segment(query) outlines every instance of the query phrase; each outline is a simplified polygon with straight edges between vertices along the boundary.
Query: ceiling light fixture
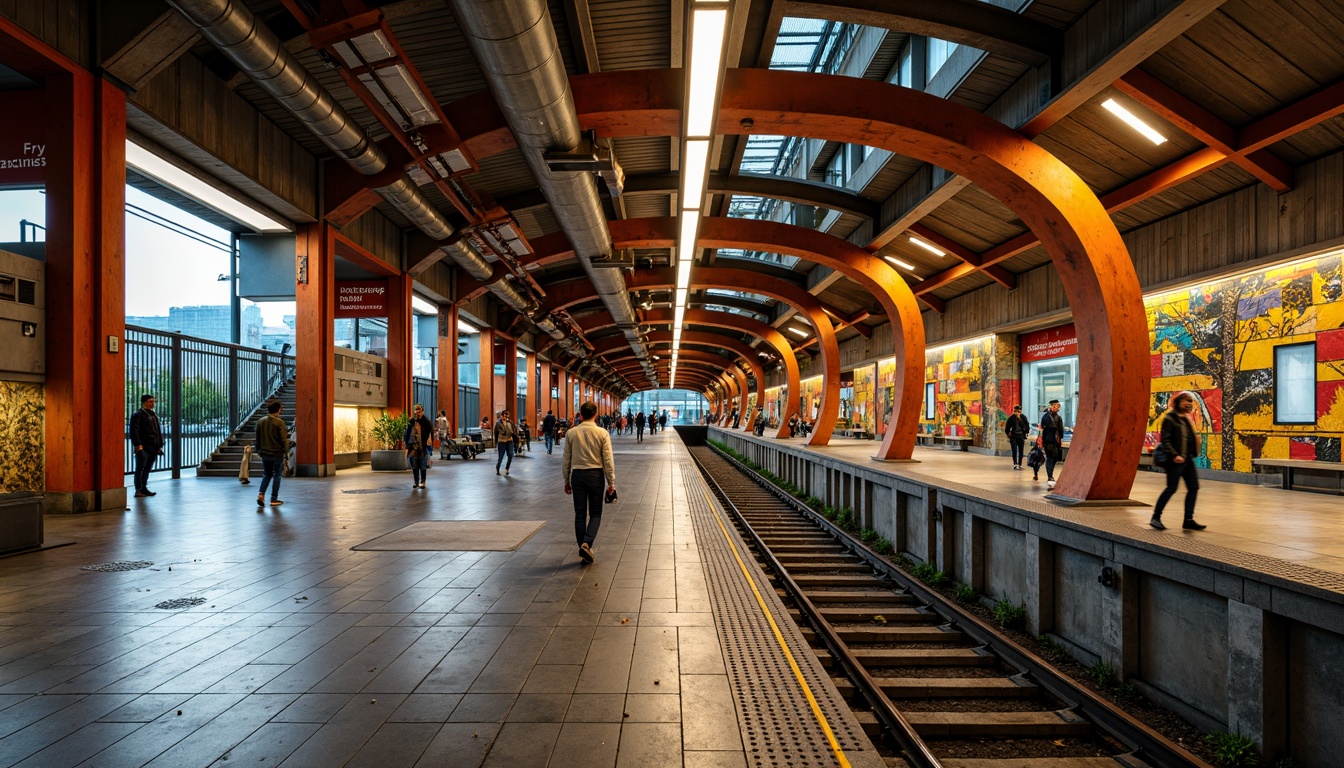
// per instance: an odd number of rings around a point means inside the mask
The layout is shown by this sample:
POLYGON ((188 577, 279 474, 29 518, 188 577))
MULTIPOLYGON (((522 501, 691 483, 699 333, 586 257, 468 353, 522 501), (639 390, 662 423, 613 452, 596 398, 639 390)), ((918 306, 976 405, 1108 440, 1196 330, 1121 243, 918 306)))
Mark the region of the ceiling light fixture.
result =
POLYGON ((292 232, 292 227, 270 216, 258 209, 226 193, 213 185, 144 147, 128 139, 126 143, 126 162, 127 166, 188 197, 222 215, 261 233, 292 232))
POLYGON ((414 310, 426 315, 437 315, 439 310, 437 306, 413 293, 412 298, 412 306, 414 310))
POLYGON ((911 236, 908 240, 913 244, 937 256, 942 257, 946 256, 946 251, 931 244, 921 239, 911 236))
POLYGON ((710 145, 710 139, 695 139, 686 141, 682 177, 680 207, 685 210, 698 210, 702 204, 707 184, 706 175, 710 145))
POLYGON ((467 322, 459 319, 458 324, 458 333, 468 335, 478 333, 479 329, 467 322))
POLYGON ((788 326, 786 330, 800 337, 807 337, 808 333, 805 331, 793 326, 788 326))
POLYGON ((722 52, 727 20, 727 9, 721 8, 697 8, 692 15, 692 30, 687 113, 687 136, 707 137, 712 135, 717 111, 718 86, 722 68, 722 52))
POLYGON ((884 256, 884 258, 893 264, 899 267, 912 272, 915 270, 915 267, 909 263, 896 258, 892 256, 884 256))
POLYGON ((1113 99, 1107 99, 1101 106, 1157 145, 1163 144, 1167 140, 1164 136, 1113 99))

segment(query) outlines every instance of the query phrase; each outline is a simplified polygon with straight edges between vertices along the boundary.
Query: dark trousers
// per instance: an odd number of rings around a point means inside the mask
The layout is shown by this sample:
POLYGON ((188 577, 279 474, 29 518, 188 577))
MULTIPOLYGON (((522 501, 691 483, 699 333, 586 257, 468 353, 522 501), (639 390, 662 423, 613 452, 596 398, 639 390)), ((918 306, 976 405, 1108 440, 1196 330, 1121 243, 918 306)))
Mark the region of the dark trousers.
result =
POLYGON ((259 497, 264 497, 268 487, 274 481, 271 491, 271 499, 275 501, 278 497, 283 472, 284 456, 280 455, 272 456, 262 455, 261 459, 263 466, 263 480, 259 492, 259 497))
POLYGON ((644 433, 644 429, 643 425, 636 425, 636 429, 637 441, 642 441, 643 433, 644 433))
POLYGON ((554 433, 549 432, 544 434, 545 444, 547 453, 551 454, 553 449, 554 443, 554 433))
POLYGON ((575 469, 571 471, 570 482, 574 505, 576 541, 580 544, 586 543, 591 545, 595 540, 601 521, 605 489, 605 478, 603 469, 575 469))
POLYGON ((147 481, 158 455, 157 452, 141 450, 135 452, 135 465, 134 482, 136 491, 147 491, 147 481))
POLYGON ((1178 488, 1180 480, 1184 478, 1187 490, 1184 506, 1185 519, 1189 520, 1193 518, 1199 487, 1198 477, 1193 459, 1188 458, 1182 463, 1170 462, 1165 469, 1167 482, 1166 487, 1159 497, 1154 509, 1153 518, 1159 519, 1166 505, 1178 488))
POLYGON ((426 479, 426 474, 428 455, 428 451, 423 451, 417 454, 410 454, 408 457, 413 474, 413 484, 423 484, 426 479))
POLYGON ((1009 437, 1011 447, 1013 462, 1014 466, 1020 466, 1023 462, 1025 441, 1025 437, 1013 437, 1009 437))
POLYGON ((510 468, 515 449, 514 441, 510 439, 502 442, 497 445, 497 458, 496 469, 498 470, 502 463, 506 470, 510 468), (507 463, 504 462, 507 455, 507 463))
POLYGON ((1045 465, 1048 480, 1053 480, 1053 475, 1055 466, 1062 456, 1062 447, 1057 446, 1053 447, 1046 446, 1044 450, 1046 458, 1045 465))

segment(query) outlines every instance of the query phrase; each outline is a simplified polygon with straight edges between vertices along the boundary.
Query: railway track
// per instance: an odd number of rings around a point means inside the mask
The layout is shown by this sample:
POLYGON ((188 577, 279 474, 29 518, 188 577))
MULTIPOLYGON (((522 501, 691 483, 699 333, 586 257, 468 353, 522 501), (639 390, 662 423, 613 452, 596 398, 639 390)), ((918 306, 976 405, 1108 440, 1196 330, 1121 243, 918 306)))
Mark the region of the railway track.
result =
POLYGON ((748 468, 708 446, 690 446, 691 455, 792 612, 805 636, 875 744, 890 752, 889 764, 936 768, 1209 768, 1208 764, 1060 673, 1052 666, 910 576, 748 468))

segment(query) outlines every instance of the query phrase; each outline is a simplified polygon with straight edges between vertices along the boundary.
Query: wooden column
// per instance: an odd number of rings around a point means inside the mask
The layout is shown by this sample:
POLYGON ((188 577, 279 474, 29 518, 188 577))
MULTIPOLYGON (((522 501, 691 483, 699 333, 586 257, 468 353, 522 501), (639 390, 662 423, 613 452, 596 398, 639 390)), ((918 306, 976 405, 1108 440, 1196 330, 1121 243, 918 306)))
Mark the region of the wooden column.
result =
MULTIPOLYGON (((82 70, 56 52, 16 31, 17 45, 32 46, 24 52, 48 57, 50 65, 69 68, 47 76, 45 89, 47 156, 47 194, 46 297, 49 308, 45 325, 47 354, 45 468, 47 513, 78 513, 126 508, 126 494, 123 458, 126 430, 125 364, 120 352, 109 351, 109 337, 120 341, 124 334, 124 280, 125 96, 120 90, 82 70), (71 439, 71 424, 81 439, 71 439)), ((166 406, 168 393, 158 393, 166 406)))
POLYGON ((528 352, 523 360, 525 368, 527 385, 525 394, 526 408, 526 416, 535 434, 540 421, 540 415, 539 411, 540 401, 538 392, 540 385, 537 373, 537 357, 535 352, 528 352))
POLYGON ((515 421, 522 415, 517 412, 517 375, 518 371, 517 340, 509 338, 502 338, 497 349, 506 369, 503 378, 503 405, 499 406, 500 410, 508 410, 512 415, 515 421))
POLYGON ((335 474, 334 451, 334 340, 335 294, 334 275, 335 229, 324 223, 300 225, 296 233, 296 390, 302 395, 296 400, 295 433, 297 448, 297 475, 323 477, 335 474))
POLYGON ((479 417, 488 418, 493 425, 496 414, 494 392, 493 364, 494 360, 495 336, 494 330, 489 328, 481 328, 479 343, 479 417))
POLYGON ((438 409, 446 411, 451 430, 454 435, 460 434, 467 425, 459 424, 458 333, 458 307, 454 304, 439 304, 437 371, 438 391, 438 409))
POLYGON ((388 278, 387 324, 388 362, 388 412, 394 415, 410 411, 413 401, 412 387, 413 369, 413 328, 412 297, 413 277, 407 273, 388 278))
POLYGON ((541 420, 549 410, 555 415, 554 397, 552 399, 552 363, 542 360, 539 364, 540 371, 538 375, 538 390, 537 394, 538 428, 541 420))

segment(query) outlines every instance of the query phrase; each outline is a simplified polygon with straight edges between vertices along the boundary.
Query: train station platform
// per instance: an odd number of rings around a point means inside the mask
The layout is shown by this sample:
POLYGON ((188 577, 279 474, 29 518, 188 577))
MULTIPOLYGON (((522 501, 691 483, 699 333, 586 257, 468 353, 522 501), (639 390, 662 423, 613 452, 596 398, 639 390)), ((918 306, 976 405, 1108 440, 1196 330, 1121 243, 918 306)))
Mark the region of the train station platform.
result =
MULTIPOLYGON (((806 446, 806 438, 770 439, 733 431, 732 434, 762 445, 779 444, 795 451, 873 471, 952 487, 976 489, 986 496, 1010 498, 1032 509, 1048 509, 1050 514, 1087 519, 1113 533, 1218 557, 1217 550, 1223 550, 1225 559, 1238 563, 1261 558, 1314 570, 1344 576, 1344 516, 1338 495, 1286 490, 1276 486, 1201 479, 1195 518, 1209 528, 1198 532, 1181 530, 1185 489, 1183 484, 1162 514, 1169 529, 1160 533, 1147 526, 1153 507, 1165 486, 1165 474, 1144 469, 1136 471, 1130 505, 1085 507, 1085 512, 1069 512, 1070 507, 1051 501, 1044 467, 1035 481, 1029 467, 1015 472, 1010 458, 917 445, 911 464, 873 461, 877 442, 834 437, 827 447, 806 446)), ((1067 460, 1056 466, 1056 479, 1068 472, 1067 460)), ((1344 593, 1344 580, 1330 580, 1344 593)), ((720 437, 726 431, 713 429, 720 437)))
POLYGON ((433 766, 666 766, 759 768, 883 764, 735 532, 712 500, 676 433, 666 431, 637 444, 632 436, 615 438, 620 498, 604 515, 593 565, 581 565, 574 542, 570 499, 561 493, 561 454, 537 449, 516 459, 509 477, 495 475, 491 461, 435 461, 426 490, 412 491, 408 475, 346 470, 331 479, 284 479, 281 507, 256 507, 257 482, 204 478, 153 482, 157 497, 134 499, 128 511, 48 518, 48 539, 74 540, 73 545, 0 560, 0 766, 433 766), (416 537, 407 526, 428 521, 471 521, 471 530, 416 537), (393 551, 357 550, 394 531, 404 538, 393 551), (455 547, 470 535, 474 551, 416 551, 419 546, 455 547), (145 566, 127 571, 84 570, 106 562, 145 566))

